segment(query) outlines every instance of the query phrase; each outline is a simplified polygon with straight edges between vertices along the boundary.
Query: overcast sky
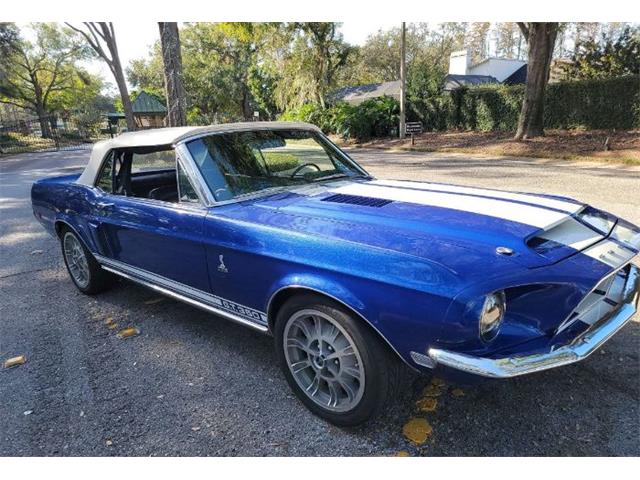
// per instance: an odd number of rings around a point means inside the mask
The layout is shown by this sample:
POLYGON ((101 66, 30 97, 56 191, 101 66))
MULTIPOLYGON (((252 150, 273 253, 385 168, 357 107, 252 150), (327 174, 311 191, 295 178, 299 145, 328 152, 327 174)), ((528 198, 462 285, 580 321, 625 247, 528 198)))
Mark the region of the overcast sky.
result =
MULTIPOLYGON (((132 59, 147 57, 150 48, 159 37, 157 22, 115 22, 114 26, 120 55, 123 67, 127 66, 132 59)), ((395 26, 395 22, 364 22, 343 22, 342 29, 345 41, 352 44, 360 45, 364 43, 367 37, 381 29, 387 29, 395 26)), ((84 65, 91 73, 99 74, 114 87, 115 83, 109 70, 104 62, 96 60, 84 65)), ((26 24, 19 24, 25 37, 31 38, 26 24)))

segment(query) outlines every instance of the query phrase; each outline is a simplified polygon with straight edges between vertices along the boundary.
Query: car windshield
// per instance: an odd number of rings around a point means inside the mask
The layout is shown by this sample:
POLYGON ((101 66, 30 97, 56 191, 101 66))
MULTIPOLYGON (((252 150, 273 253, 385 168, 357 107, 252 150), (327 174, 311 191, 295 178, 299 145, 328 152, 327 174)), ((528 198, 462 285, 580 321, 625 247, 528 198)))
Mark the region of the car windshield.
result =
POLYGON ((217 201, 231 200, 237 197, 276 187, 284 187, 304 184, 342 177, 365 177, 365 172, 321 135, 313 131, 299 130, 271 130, 215 134, 187 142, 187 147, 217 201))

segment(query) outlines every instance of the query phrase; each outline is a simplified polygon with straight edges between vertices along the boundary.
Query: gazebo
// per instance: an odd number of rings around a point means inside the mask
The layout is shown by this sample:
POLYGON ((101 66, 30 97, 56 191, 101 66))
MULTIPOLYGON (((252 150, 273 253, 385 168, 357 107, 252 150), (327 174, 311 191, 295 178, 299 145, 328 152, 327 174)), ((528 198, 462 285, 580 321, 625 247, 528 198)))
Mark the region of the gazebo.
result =
POLYGON ((132 108, 137 128, 141 129, 152 128, 156 128, 165 126, 165 121, 167 113, 167 108, 158 98, 144 91, 141 91, 132 104, 132 108))

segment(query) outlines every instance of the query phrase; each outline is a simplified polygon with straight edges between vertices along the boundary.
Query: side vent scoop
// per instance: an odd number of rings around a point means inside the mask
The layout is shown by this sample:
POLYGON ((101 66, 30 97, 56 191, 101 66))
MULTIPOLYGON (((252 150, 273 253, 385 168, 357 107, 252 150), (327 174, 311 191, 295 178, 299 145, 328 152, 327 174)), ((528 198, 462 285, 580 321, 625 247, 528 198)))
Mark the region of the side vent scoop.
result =
POLYGON ((341 194, 335 194, 325 198, 321 200, 323 201, 337 203, 351 204, 370 207, 379 208, 384 206, 393 202, 392 200, 381 199, 375 198, 351 195, 341 194))

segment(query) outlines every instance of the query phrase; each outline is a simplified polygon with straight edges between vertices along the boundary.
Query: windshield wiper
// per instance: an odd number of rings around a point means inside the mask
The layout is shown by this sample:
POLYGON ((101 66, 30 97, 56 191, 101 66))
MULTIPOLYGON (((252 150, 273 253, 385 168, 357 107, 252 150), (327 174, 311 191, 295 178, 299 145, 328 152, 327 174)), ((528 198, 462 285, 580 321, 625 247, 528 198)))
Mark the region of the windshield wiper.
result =
POLYGON ((312 182, 316 182, 341 178, 348 178, 351 176, 343 173, 337 173, 331 175, 318 178, 313 180, 312 182))

